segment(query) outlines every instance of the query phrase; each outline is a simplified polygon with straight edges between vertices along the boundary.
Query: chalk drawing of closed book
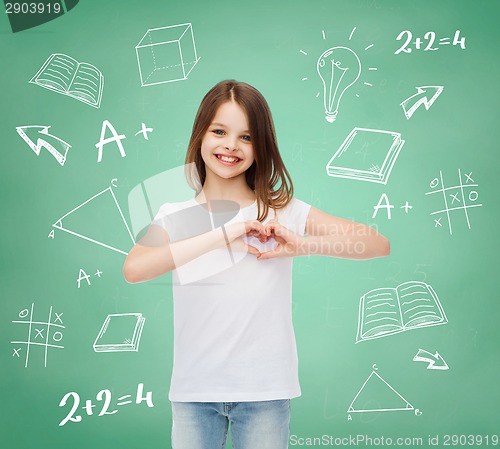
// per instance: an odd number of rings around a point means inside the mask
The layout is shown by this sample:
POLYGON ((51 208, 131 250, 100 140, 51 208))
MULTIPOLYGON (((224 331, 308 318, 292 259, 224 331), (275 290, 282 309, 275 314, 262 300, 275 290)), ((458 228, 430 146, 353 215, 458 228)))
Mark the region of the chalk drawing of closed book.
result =
POLYGON ((371 290, 360 298, 358 328, 356 342, 384 337, 390 335, 419 328, 444 324, 448 322, 444 311, 437 295, 432 287, 424 282, 416 281, 410 281, 401 284, 395 288, 380 288, 371 290))
POLYGON ((45 88, 81 101, 96 108, 100 107, 104 82, 104 78, 101 72, 93 65, 85 62, 80 63, 73 58, 63 54, 55 53, 48 58, 30 82, 45 88))
POLYGON ((105 320, 93 345, 95 352, 115 352, 132 351, 137 352, 139 348, 139 344, 145 320, 141 313, 126 313, 122 314, 109 314, 105 320))
POLYGON ((388 131, 362 128, 356 127, 351 131, 342 144, 330 160, 326 166, 327 175, 334 177, 346 178, 379 183, 386 185, 395 162, 405 141, 401 137, 400 133, 388 131))

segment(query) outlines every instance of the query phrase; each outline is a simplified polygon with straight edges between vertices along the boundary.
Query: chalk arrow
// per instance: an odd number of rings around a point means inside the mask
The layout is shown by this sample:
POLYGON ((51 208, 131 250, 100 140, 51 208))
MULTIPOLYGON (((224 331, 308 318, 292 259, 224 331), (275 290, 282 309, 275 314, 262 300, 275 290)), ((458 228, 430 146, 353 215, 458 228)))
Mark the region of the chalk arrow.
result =
POLYGON ((427 369, 449 370, 449 368, 444 360, 437 351, 435 354, 433 354, 420 348, 415 356, 414 355, 413 361, 421 361, 429 363, 427 369))
POLYGON ((49 131, 50 126, 40 126, 35 125, 31 126, 24 126, 16 127, 17 132, 35 153, 38 157, 43 147, 51 153, 61 166, 63 166, 66 160, 67 153, 71 145, 59 138, 50 134, 49 131))
POLYGON ((417 93, 413 95, 405 100, 400 104, 404 111, 406 118, 409 120, 415 111, 423 104, 427 110, 430 108, 439 95, 440 95, 444 88, 443 86, 422 86, 417 88, 417 93))

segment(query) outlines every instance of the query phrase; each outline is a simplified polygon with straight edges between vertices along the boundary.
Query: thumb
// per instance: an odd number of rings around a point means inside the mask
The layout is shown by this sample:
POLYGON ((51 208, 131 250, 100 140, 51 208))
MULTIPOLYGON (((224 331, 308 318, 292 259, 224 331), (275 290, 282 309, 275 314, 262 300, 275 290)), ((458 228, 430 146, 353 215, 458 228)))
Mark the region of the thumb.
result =
POLYGON ((249 245, 243 240, 244 239, 240 237, 234 240, 228 245, 231 250, 235 252, 246 252, 257 256, 260 255, 260 251, 255 247, 251 245, 249 245))
POLYGON ((283 245, 279 244, 272 250, 261 253, 257 255, 257 259, 262 260, 276 258, 281 256, 283 252, 283 245))

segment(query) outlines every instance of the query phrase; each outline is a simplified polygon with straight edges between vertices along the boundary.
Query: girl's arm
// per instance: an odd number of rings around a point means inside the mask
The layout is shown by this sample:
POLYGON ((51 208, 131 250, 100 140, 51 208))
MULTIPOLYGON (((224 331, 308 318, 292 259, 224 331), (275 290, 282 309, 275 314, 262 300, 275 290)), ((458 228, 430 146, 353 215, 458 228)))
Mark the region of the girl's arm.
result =
POLYGON ((309 255, 319 255, 353 259, 368 259, 386 256, 390 254, 390 245, 389 240, 369 226, 330 215, 316 208, 311 207, 306 224, 305 232, 306 236, 303 237, 291 231, 276 221, 269 222, 266 227, 266 234, 275 238, 278 242, 278 246, 272 251, 256 256, 260 259, 279 257, 309 255))
POLYGON ((263 236, 263 225, 257 221, 235 223, 182 241, 170 242, 168 234, 161 226, 153 224, 149 227, 146 234, 132 249, 127 256, 122 271, 127 282, 136 283, 150 280, 165 274, 210 251, 228 246, 234 251, 245 251, 256 255, 260 254, 256 248, 245 244, 239 236, 246 235, 263 236))
POLYGON ((330 215, 312 206, 307 220, 305 232, 309 237, 305 238, 305 249, 308 254, 315 255, 314 254, 338 257, 352 259, 368 259, 387 256, 390 254, 390 241, 370 226, 330 215))

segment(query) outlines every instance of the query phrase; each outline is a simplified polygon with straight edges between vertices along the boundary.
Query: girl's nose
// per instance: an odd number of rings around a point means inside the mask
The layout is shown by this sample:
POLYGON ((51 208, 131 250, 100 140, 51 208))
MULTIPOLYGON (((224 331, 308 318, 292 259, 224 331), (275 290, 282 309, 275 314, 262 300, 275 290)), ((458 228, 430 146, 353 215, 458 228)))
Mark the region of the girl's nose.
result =
POLYGON ((224 147, 229 151, 234 151, 238 150, 236 141, 229 139, 225 142, 225 143, 224 147))

